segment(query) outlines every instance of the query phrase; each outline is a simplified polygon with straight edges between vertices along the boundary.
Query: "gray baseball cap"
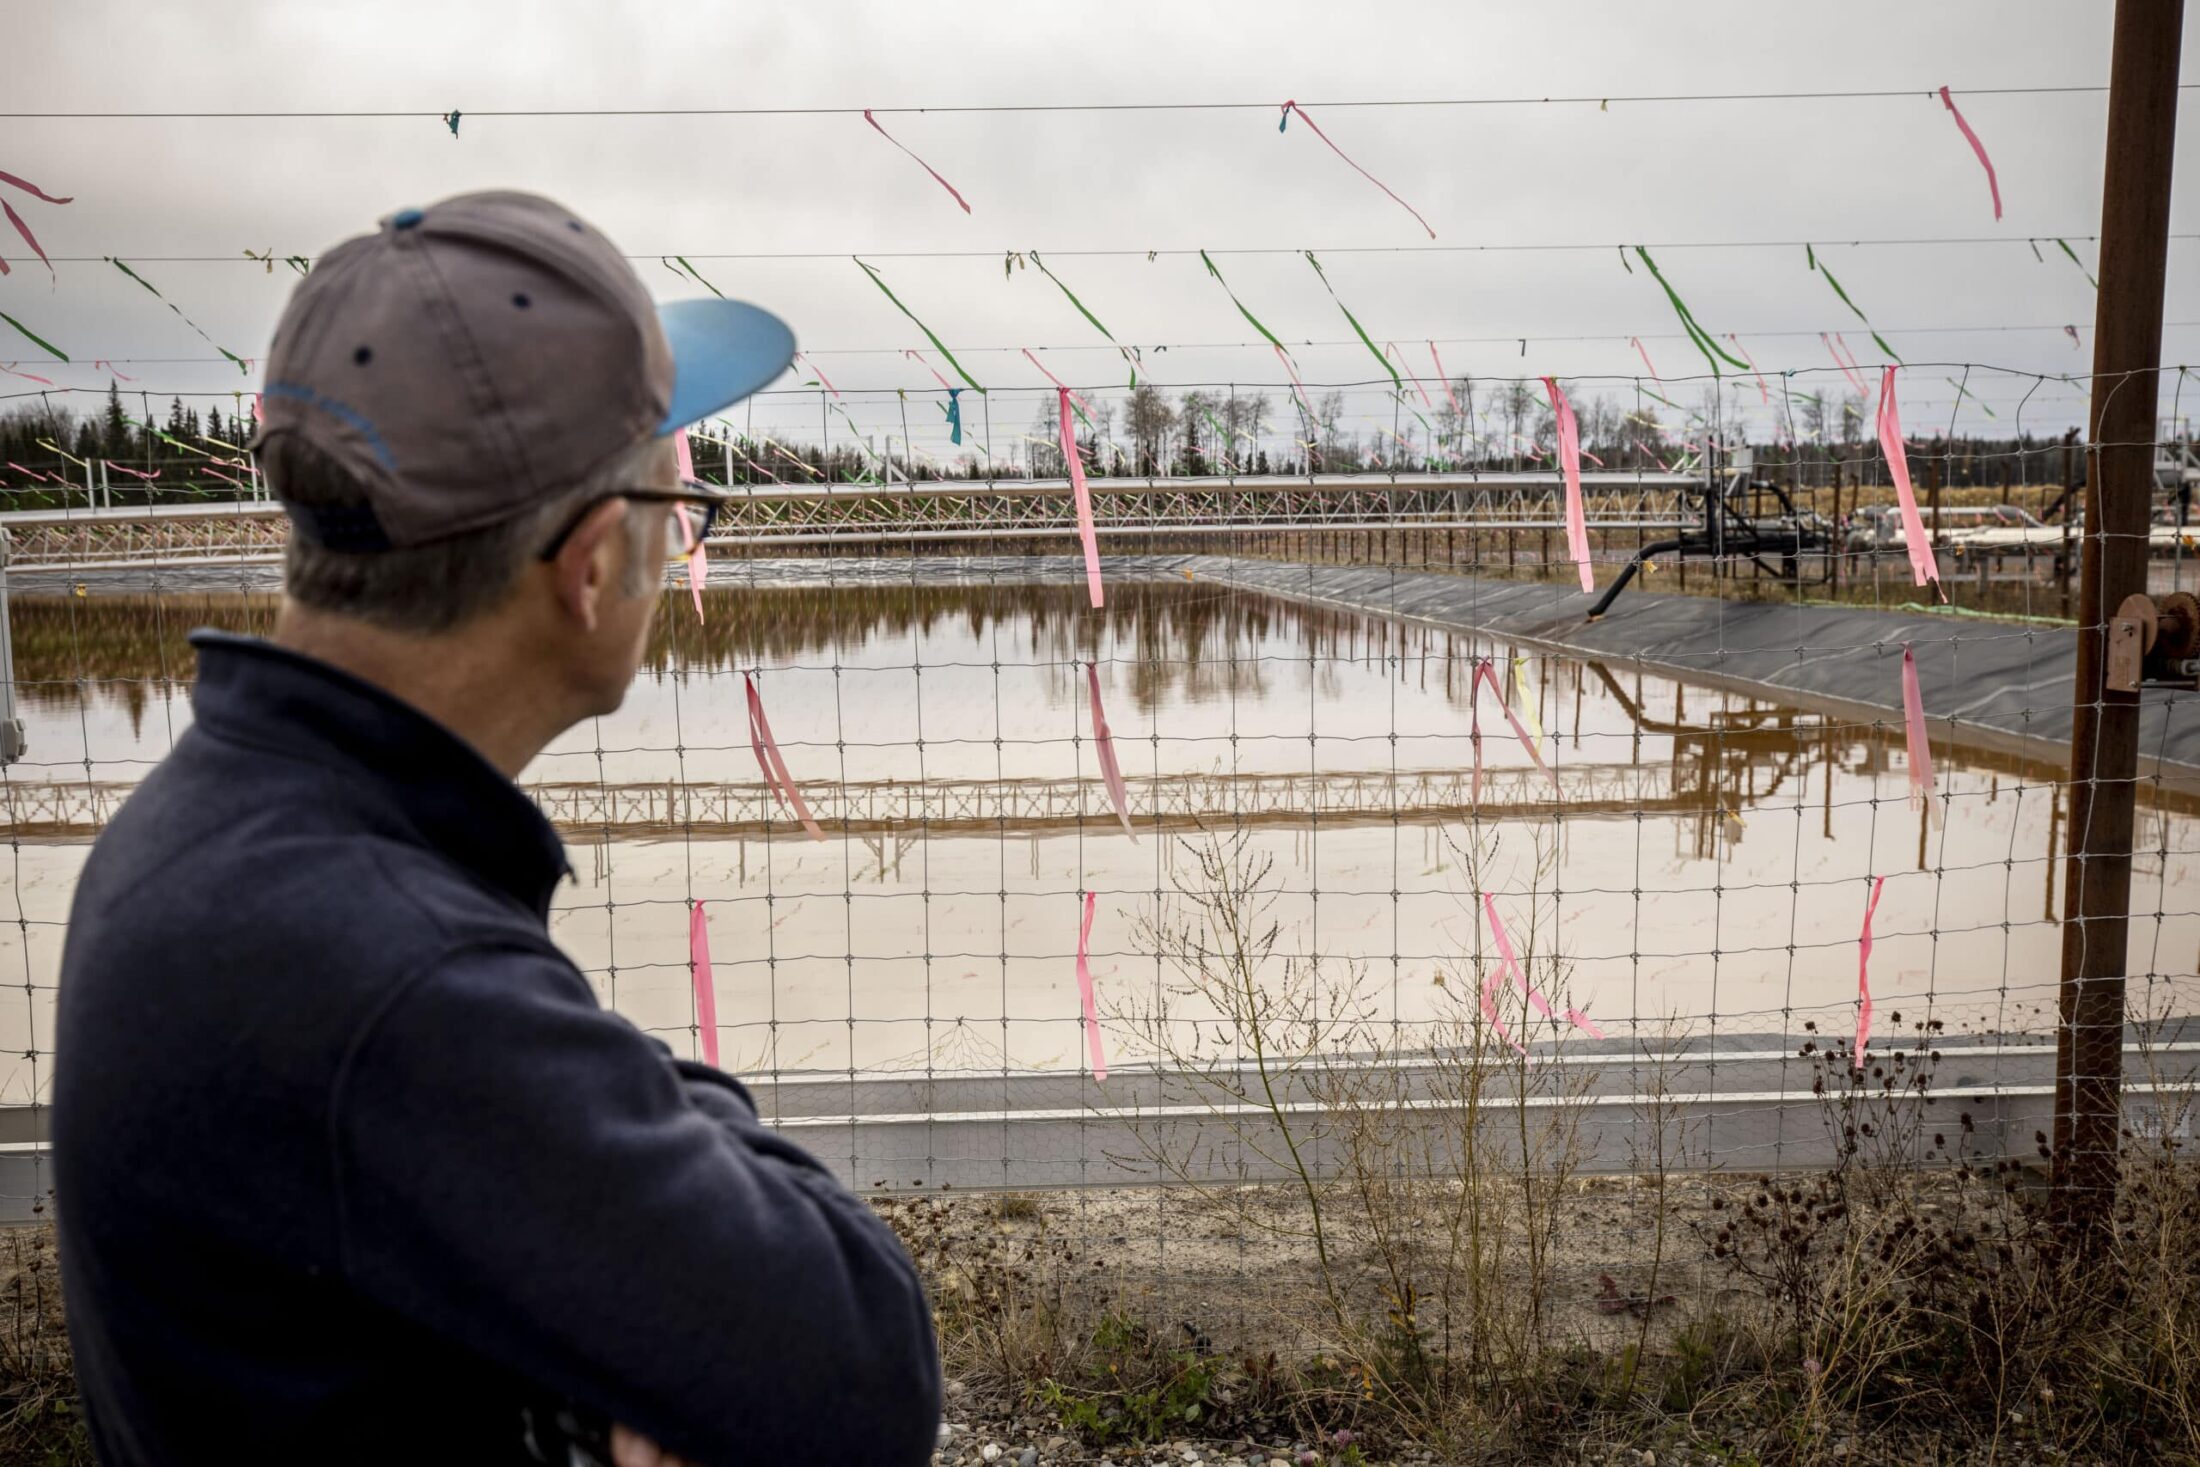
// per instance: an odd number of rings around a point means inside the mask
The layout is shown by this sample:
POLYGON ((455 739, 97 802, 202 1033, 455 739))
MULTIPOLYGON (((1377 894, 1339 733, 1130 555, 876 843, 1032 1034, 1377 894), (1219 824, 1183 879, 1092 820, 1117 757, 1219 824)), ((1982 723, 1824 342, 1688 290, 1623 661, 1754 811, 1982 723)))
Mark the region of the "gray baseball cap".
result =
POLYGON ((742 301, 702 299, 655 305, 628 260, 599 232, 561 204, 521 192, 481 192, 392 213, 373 234, 347 240, 322 256, 292 294, 270 345, 255 451, 286 433, 308 443, 357 478, 369 497, 363 513, 286 505, 302 533, 334 550, 363 551, 415 546, 496 524, 576 487, 620 453, 653 436, 667 436, 755 392, 788 368, 796 347, 791 330, 775 315, 742 301))

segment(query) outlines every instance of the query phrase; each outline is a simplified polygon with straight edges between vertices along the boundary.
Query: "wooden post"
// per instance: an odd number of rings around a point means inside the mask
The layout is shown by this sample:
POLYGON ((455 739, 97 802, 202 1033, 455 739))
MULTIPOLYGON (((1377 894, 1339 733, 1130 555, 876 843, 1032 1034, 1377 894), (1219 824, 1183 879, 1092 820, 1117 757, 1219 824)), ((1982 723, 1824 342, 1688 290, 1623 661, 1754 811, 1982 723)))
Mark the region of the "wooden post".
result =
POLYGON ((2139 728, 2139 693, 2107 687, 2107 625, 2126 595, 2145 591, 2181 29, 2183 0, 2118 0, 2114 21, 2093 371, 2072 741, 2053 1148, 2052 1212, 2088 1251, 2107 1236, 2120 1176, 2121 1074, 2139 728))
POLYGON ((1830 593, 1835 600, 1839 599, 1844 578, 1842 573, 1847 554, 1847 533, 1843 522, 1842 507, 1843 478, 1841 465, 1838 460, 1834 463, 1832 476, 1834 553, 1834 568, 1830 593))

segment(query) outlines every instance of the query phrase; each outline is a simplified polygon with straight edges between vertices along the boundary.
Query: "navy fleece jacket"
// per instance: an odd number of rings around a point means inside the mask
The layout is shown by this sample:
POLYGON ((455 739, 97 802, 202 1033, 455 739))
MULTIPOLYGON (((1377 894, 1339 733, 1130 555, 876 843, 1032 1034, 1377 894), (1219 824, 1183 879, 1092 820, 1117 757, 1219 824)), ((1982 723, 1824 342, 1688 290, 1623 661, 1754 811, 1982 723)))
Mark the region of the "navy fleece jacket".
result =
POLYGON ((370 685, 264 642, 200 632, 195 724, 120 811, 90 857, 75 897, 60 981, 54 1120, 57 1214, 69 1328, 98 1456, 111 1467, 187 1462, 571 1462, 620 1421, 692 1460, 911 1463, 927 1459, 939 1419, 940 1381, 928 1309, 912 1264, 889 1230, 806 1154, 761 1124, 741 1084, 685 1060, 610 1012, 546 934, 547 905, 567 866, 556 833, 515 786, 443 727, 370 685))

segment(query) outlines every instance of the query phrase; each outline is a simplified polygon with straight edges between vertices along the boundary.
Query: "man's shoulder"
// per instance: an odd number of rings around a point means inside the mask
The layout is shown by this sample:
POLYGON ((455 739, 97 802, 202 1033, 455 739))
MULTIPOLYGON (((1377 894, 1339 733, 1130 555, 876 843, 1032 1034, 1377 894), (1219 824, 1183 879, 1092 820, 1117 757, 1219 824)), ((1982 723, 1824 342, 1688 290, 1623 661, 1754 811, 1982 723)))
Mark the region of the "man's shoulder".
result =
POLYGON ((494 939, 548 943, 539 919, 468 875, 336 770, 295 761, 254 759, 246 776, 225 748, 192 732, 127 801, 95 846, 78 886, 64 961, 64 980, 96 989, 114 983, 171 987, 182 977, 202 996, 235 984, 259 989, 284 974, 312 975, 315 990, 334 998, 349 980, 373 985, 415 970, 454 947, 494 939))

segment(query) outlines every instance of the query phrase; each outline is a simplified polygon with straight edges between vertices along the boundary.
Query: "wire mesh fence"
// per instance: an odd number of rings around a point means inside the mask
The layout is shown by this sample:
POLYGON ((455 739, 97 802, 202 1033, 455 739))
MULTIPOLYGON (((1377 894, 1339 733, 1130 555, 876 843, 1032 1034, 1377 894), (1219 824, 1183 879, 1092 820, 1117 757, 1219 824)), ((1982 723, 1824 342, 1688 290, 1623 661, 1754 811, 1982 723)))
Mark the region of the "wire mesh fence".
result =
MULTIPOLYGON (((1914 583, 1897 495, 1859 405, 1804 374, 1569 387, 1583 409, 1581 505, 1600 593, 1632 562, 1643 574, 1596 620, 1567 551, 1568 496, 1552 412, 1531 384, 1468 380, 1139 394, 1081 387, 1068 440, 1042 426, 1067 395, 790 392, 696 439, 698 472, 737 489, 702 586, 672 582, 626 706, 559 739, 523 777, 574 855, 551 927, 609 1005, 682 1055, 714 1058, 752 1082, 765 1113, 898 1219, 949 1307, 1043 1277, 1151 1330, 1333 1342, 1371 1320, 1416 1351, 1531 1299, 1536 1330, 1622 1332, 1780 1266, 1784 1226, 1892 1169, 2026 1187, 2054 1127, 2075 633, 2071 598, 2086 447, 2022 414, 2091 384, 1956 365, 1942 430, 1908 447, 1942 580, 1914 583), (1081 562, 1070 452, 1088 485, 1105 605, 1081 562), (2004 401, 2010 436, 1957 435, 1961 414, 2004 401), (1914 668, 1922 726, 1908 726, 1904 667, 1914 668)), ((39 1210, 57 959, 88 841, 190 723, 191 627, 270 628, 284 523, 237 461, 218 499, 179 436, 120 487, 98 457, 54 449, 8 515, 7 626, 23 751, 5 770, 8 885, 0 1103, 12 1210, 39 1210)), ((2145 693, 2129 934, 2125 1126, 2147 1142, 2187 1136, 2200 908, 2200 721, 2187 646, 2145 693)), ((2193 461, 2170 385, 2148 580, 2165 608, 2194 587, 2193 461)))

